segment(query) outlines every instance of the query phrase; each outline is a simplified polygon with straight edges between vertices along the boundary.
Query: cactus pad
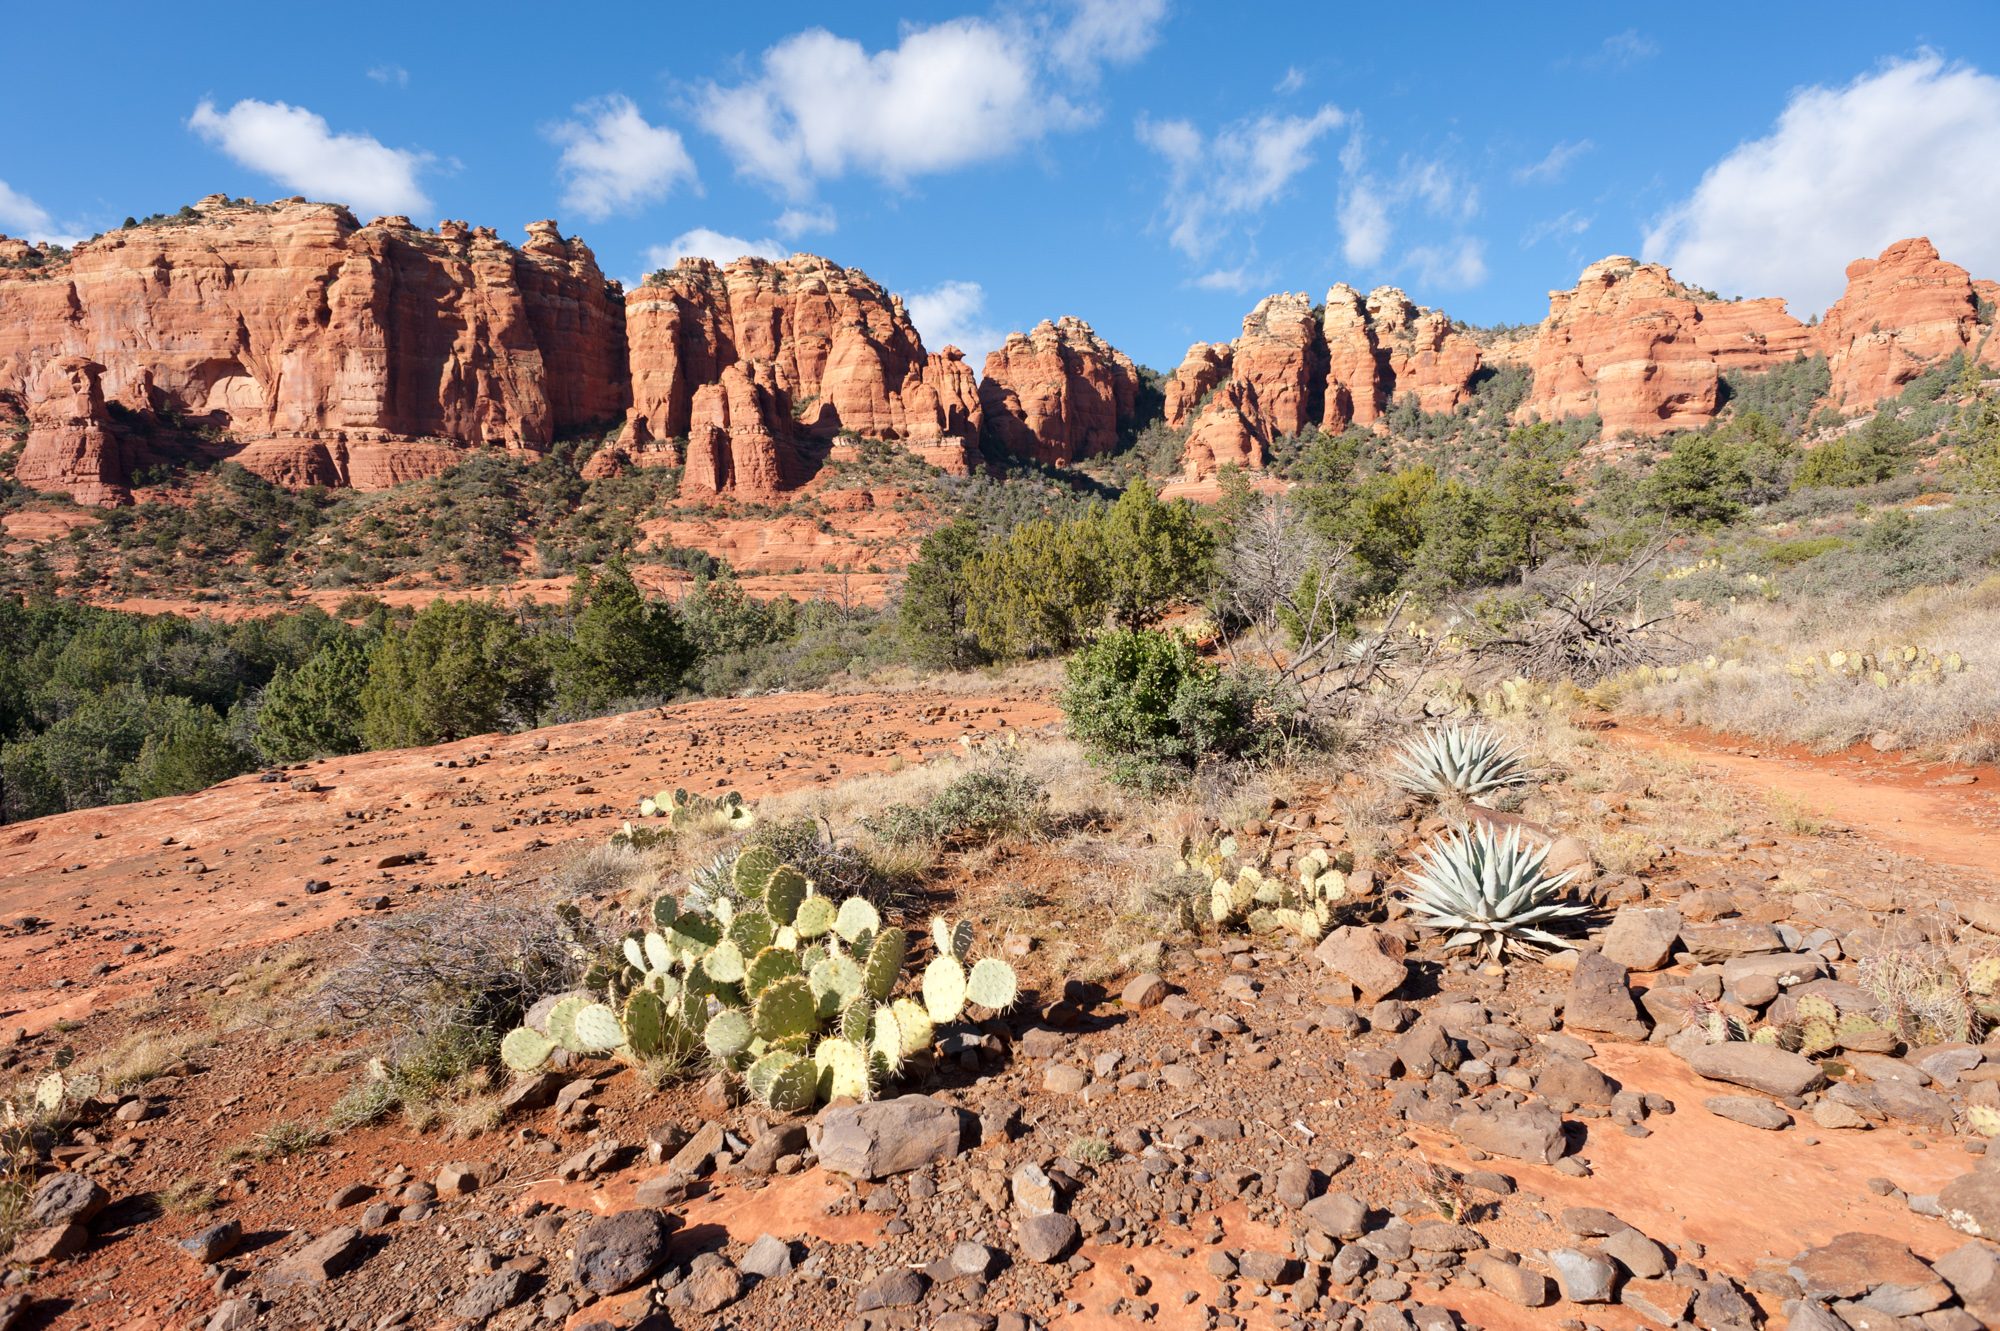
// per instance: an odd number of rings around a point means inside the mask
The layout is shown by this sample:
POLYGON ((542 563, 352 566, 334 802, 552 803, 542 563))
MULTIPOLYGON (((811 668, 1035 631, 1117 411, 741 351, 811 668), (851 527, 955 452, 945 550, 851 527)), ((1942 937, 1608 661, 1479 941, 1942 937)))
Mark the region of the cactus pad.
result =
POLYGON ((578 1045, 574 1025, 576 1014, 591 1003, 586 996, 573 994, 559 1000, 549 1011, 545 1025, 547 1035, 560 1046, 573 1052, 582 1052, 582 1048, 578 1045))
POLYGON ((825 1100, 844 1098, 864 1101, 869 1098, 870 1082, 867 1058, 861 1046, 837 1037, 830 1037, 821 1041, 814 1051, 814 1059, 818 1072, 818 1096, 825 1100))
POLYGON ((721 984, 734 984, 743 980, 746 973, 746 964, 742 948, 734 940, 723 940, 715 945, 702 960, 702 968, 711 979, 721 984))
POLYGON ((779 925, 793 925, 800 906, 807 898, 807 886, 805 878, 795 869, 784 865, 770 875, 764 894, 766 908, 772 919, 779 925))
POLYGON ((879 914, 871 903, 860 897, 848 897, 839 907, 832 929, 838 936, 851 945, 863 937, 873 933, 881 927, 879 914))
POLYGON ((816 1030, 819 1018, 816 999, 807 982, 801 977, 791 975, 775 980, 760 993, 752 1009, 751 1024, 753 1032, 759 1038, 774 1041, 816 1030))
POLYGON ((1002 1011, 1012 1006, 1018 993, 1017 979, 1012 967, 1006 962, 989 956, 981 960, 972 967, 965 989, 965 996, 971 1002, 985 1008, 1002 1011))
POLYGON ((554 1041, 527 1026, 511 1030, 501 1043, 500 1051, 503 1062, 510 1069, 521 1072, 531 1071, 541 1066, 556 1046, 554 1041))
POLYGON ((656 928, 664 930, 672 927, 679 913, 678 903, 672 895, 663 893, 652 902, 651 917, 656 928))
POLYGON ((929 1048, 934 1038, 934 1026, 923 1004, 907 998, 898 998, 891 1007, 901 1039, 901 1054, 905 1059, 929 1048))
POLYGON ((809 896, 799 905, 792 924, 801 938, 809 939, 823 936, 834 928, 837 917, 837 909, 829 899, 817 896, 809 896))
POLYGON ((818 1003, 820 1015, 829 1017, 836 1013, 861 992, 863 987, 863 977, 859 967, 848 957, 835 955, 829 957, 812 967, 808 977, 818 1003))
POLYGON ((778 946, 764 948, 752 959, 746 970, 745 989, 753 999, 771 983, 785 976, 796 976, 799 972, 798 960, 793 952, 778 946))
POLYGON ((922 992, 926 1010, 935 1024, 945 1024, 956 1020, 963 1011, 966 998, 967 981, 964 967, 954 957, 939 955, 926 966, 922 982, 922 992))
POLYGON ((736 860, 732 876, 735 887, 745 897, 755 898, 763 894, 772 875, 780 865, 775 852, 766 847, 752 847, 743 851, 736 860))
POLYGON ((618 1014, 609 1007, 600 1003, 588 1003, 575 1014, 574 1029, 576 1042, 585 1052, 602 1052, 617 1048, 624 1043, 624 1032, 618 1014))
POLYGON ((902 929, 890 927, 881 930, 874 936, 864 967, 864 987, 866 992, 878 1001, 887 1001, 900 977, 908 946, 908 936, 902 929))
POLYGON ((747 956, 752 956, 774 943, 775 927, 769 915, 759 907, 752 906, 741 909, 729 926, 728 935, 747 956))
POLYGON ((639 1058, 654 1057, 665 1052, 668 1039, 668 1009, 657 994, 640 988, 629 995, 624 1006, 621 1024, 624 1032, 624 1042, 639 1058))
POLYGON ((733 1059, 747 1048, 752 1037, 751 1020, 739 1009, 726 1009, 711 1017, 704 1032, 704 1042, 709 1051, 719 1059, 726 1061, 733 1059))

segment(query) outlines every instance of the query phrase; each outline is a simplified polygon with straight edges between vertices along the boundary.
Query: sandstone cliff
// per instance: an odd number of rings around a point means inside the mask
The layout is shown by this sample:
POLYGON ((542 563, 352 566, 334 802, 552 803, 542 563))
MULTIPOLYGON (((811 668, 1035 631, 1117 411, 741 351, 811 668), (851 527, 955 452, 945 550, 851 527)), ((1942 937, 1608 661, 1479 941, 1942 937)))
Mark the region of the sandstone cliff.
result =
POLYGON ((1184 459, 1187 481, 1197 480, 1219 461, 1260 467, 1271 440, 1315 427, 1332 432, 1377 422, 1394 401, 1413 395, 1425 412, 1449 413, 1465 401, 1482 362, 1478 345, 1443 313, 1418 307, 1398 288, 1382 286, 1365 297, 1346 284, 1336 284, 1318 311, 1304 293, 1281 293, 1263 298, 1244 319, 1241 335, 1231 345, 1196 343, 1165 386, 1166 423, 1193 429, 1184 459))
POLYGON ((1573 290, 1551 292, 1549 314, 1533 335, 1517 343, 1518 353, 1535 378, 1522 412, 1550 420, 1599 414, 1607 437, 1628 431, 1644 437, 1699 426, 1712 419, 1718 407, 1720 373, 1726 370, 1772 368, 1811 350, 1811 333, 1775 300, 1727 302, 1708 297, 1676 281, 1665 267, 1614 255, 1587 267, 1573 290))
MULTIPOLYGON (((760 420, 745 443, 754 453, 763 451, 765 436, 789 438, 793 429, 823 441, 844 433, 912 444, 920 456, 964 475, 976 454, 982 415, 972 372, 955 349, 928 355, 900 300, 862 273, 804 253, 781 262, 749 257, 724 265, 693 257, 653 277, 625 297, 626 328, 630 347, 631 407, 618 444, 622 453, 637 457, 667 441, 687 436, 692 452, 695 396, 705 386, 719 384, 726 369, 743 363, 792 404, 784 421, 760 420)), ((762 465, 736 467, 737 488, 758 488, 749 478, 775 475, 762 465)))
POLYGON ((1043 321, 1028 333, 1013 333, 987 359, 979 391, 989 434, 1006 452, 1061 466, 1114 449, 1121 431, 1134 422, 1139 386, 1137 369, 1128 356, 1102 340, 1085 321, 1067 315, 1054 323, 1043 321))
POLYGON ((1966 270, 1941 258, 1929 240, 1921 237, 1896 242, 1874 259, 1859 258, 1846 268, 1847 288, 1816 330, 1817 345, 1827 355, 1832 376, 1831 399, 1844 410, 1862 409, 1896 392, 1930 366, 1963 350, 2000 367, 2000 344, 1990 338, 1994 283, 1973 281, 1966 270), (1986 301, 1989 323, 1980 323, 1980 301, 1986 301))
POLYGON ((488 230, 450 222, 429 234, 396 217, 361 226, 344 208, 293 200, 264 207, 217 197, 203 200, 189 220, 121 228, 41 266, 0 269, 0 393, 22 400, 31 418, 63 415, 61 405, 37 409, 41 388, 74 376, 43 374, 52 363, 80 357, 96 362, 103 399, 133 423, 96 449, 76 452, 74 431, 44 426, 31 433, 21 466, 41 484, 107 503, 123 500, 137 449, 147 442, 169 453, 198 445, 281 478, 370 486, 436 470, 458 444, 538 448, 563 433, 617 418, 627 402, 624 335, 615 295, 587 247, 538 222, 519 251, 488 230), (444 441, 410 449, 392 446, 418 440, 444 441))

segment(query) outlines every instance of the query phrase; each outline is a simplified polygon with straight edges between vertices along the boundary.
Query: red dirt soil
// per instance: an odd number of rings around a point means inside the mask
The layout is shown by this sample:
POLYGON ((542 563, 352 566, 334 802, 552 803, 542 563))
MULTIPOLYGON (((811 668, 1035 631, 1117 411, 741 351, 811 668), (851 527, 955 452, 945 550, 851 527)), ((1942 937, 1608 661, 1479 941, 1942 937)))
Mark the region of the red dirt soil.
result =
POLYGON ((1047 726, 1058 714, 1047 702, 1024 695, 949 697, 915 692, 834 697, 812 694, 714 700, 423 749, 379 752, 314 762, 273 783, 251 774, 192 795, 81 811, 0 827, 0 964, 10 968, 0 992, 6 1022, 35 1031, 145 991, 185 956, 268 944, 321 931, 384 895, 392 903, 439 881, 495 873, 548 844, 610 833, 645 794, 681 785, 702 794, 733 787, 750 799, 949 752, 962 734, 1047 726), (326 892, 304 894, 312 878, 330 884, 326 892), (292 779, 308 777, 318 789, 294 790, 292 779), (53 923, 21 928, 28 916, 53 923))

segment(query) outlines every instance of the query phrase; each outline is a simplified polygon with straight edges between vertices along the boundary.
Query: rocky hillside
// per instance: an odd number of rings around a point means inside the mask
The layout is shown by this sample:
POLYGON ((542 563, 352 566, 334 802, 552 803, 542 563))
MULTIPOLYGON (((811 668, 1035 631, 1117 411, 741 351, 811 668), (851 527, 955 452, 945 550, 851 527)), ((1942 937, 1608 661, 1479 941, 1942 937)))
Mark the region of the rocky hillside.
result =
MULTIPOLYGON (((194 458, 232 459, 279 485, 378 489, 440 473, 478 445, 543 451, 555 440, 623 427, 588 464, 595 478, 642 466, 685 466, 684 492, 768 500, 807 483, 839 439, 890 441, 950 474, 967 475, 990 453, 1061 466, 1112 451, 1142 427, 1139 367, 1080 320, 1068 316, 1010 336, 977 375, 956 348, 926 349, 901 300, 863 273, 820 258, 686 260, 627 293, 604 277, 587 245, 537 221, 517 249, 486 228, 448 221, 427 232, 396 216, 361 225, 344 207, 290 199, 266 206, 212 195, 193 207, 60 251, 0 238, 0 416, 26 435, 15 478, 94 506, 124 503, 143 469, 194 458)), ((1336 283, 1317 306, 1302 292, 1259 300, 1233 343, 1196 343, 1164 386, 1164 425, 1185 435, 1181 469, 1197 484, 1227 465, 1261 468, 1273 441, 1314 429, 1378 428, 1391 405, 1412 399, 1427 414, 1454 412, 1490 366, 1517 364, 1533 375, 1519 418, 1599 417, 1605 437, 1654 436, 1711 422, 1722 405, 1721 376, 1823 353, 1832 367, 1831 401, 1845 411, 1865 410, 1941 359, 1963 351, 2000 366, 1988 334, 1996 288, 1912 238, 1850 266, 1848 290, 1817 326, 1800 323, 1775 299, 1725 301, 1675 279, 1664 267, 1615 256, 1591 265, 1525 336, 1485 338, 1390 286, 1366 294, 1336 283)))

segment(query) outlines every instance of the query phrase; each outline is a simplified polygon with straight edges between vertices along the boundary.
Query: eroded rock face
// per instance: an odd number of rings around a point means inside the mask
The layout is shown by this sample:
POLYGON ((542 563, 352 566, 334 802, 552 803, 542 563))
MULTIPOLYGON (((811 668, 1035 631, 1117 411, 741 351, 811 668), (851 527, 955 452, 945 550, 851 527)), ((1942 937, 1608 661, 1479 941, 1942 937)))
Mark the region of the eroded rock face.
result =
POLYGON ((1340 283, 1329 290, 1323 311, 1316 311, 1304 293, 1281 293, 1264 298, 1245 319, 1241 336, 1231 345, 1196 343, 1165 386, 1166 423, 1173 427, 1192 426, 1183 466, 1190 483, 1212 476, 1218 465, 1260 466, 1271 439, 1315 427, 1334 432, 1378 421, 1394 401, 1413 394, 1425 412, 1451 412, 1467 399, 1482 361, 1478 344, 1441 312, 1418 307, 1398 288, 1382 286, 1366 296, 1340 283))
MULTIPOLYGON (((713 434, 696 437, 697 427, 716 423, 697 421, 696 397, 736 364, 768 367, 751 375, 789 402, 785 423, 764 420, 758 434, 721 444, 750 454, 723 468, 736 474, 736 489, 762 489, 749 478, 783 473, 789 486, 803 481, 794 468, 771 467, 771 440, 789 441, 795 415, 797 432, 826 440, 847 431, 869 438, 910 442, 927 461, 963 475, 974 461, 983 417, 974 375, 955 348, 927 355, 901 301, 861 272, 803 253, 779 262, 747 257, 725 265, 690 257, 627 295, 625 312, 631 359, 631 405, 617 450, 601 467, 667 456, 667 442, 687 438, 690 470, 710 474, 710 456, 719 443, 713 434)), ((757 414, 732 411, 732 420, 762 419, 757 414)))
POLYGON ((1549 314, 1533 337, 1517 345, 1535 379, 1523 411, 1549 420, 1600 414, 1606 437, 1628 431, 1645 437, 1700 426, 1712 419, 1718 407, 1720 374, 1728 369, 1770 369, 1811 349, 1811 333, 1773 300, 1727 302, 1705 298, 1675 280, 1665 267, 1615 255, 1587 267, 1574 290, 1551 292, 1549 314))
MULTIPOLYGON (((433 234, 394 216, 362 226, 345 208, 293 200, 264 207, 217 198, 204 199, 188 222, 121 229, 80 245, 65 260, 0 272, 0 395, 16 395, 35 414, 51 363, 85 355, 97 363, 104 402, 163 453, 199 451, 272 465, 276 477, 341 478, 337 447, 430 439, 461 446, 492 444, 538 449, 559 435, 618 418, 627 403, 624 338, 615 285, 606 282, 587 246, 561 237, 552 223, 535 223, 523 248, 507 246, 490 230, 446 222, 433 234)), ((33 482, 103 503, 124 497, 132 446, 70 449, 67 463, 33 482)))
POLYGON ((1831 399, 1846 411, 1865 407, 1894 394, 1926 369, 1960 351, 1983 351, 1986 363, 2000 366, 2000 348, 1985 336, 1990 330, 1977 319, 1983 283, 1975 283, 1965 269, 1942 259, 1929 240, 1921 237, 1897 241, 1875 259, 1859 258, 1846 268, 1848 287, 1817 328, 1817 345, 1827 355, 1832 376, 1831 399))
POLYGON ((1134 421, 1139 384, 1136 367, 1126 354, 1107 344, 1085 321, 1066 315, 1054 323, 1044 320, 1028 333, 1011 333, 1003 346, 988 355, 979 391, 988 430, 1006 452, 1061 466, 1114 449, 1121 430, 1134 421))
POLYGON ((736 494, 743 497, 770 498, 804 480, 794 442, 791 404, 771 361, 733 363, 723 370, 717 382, 697 388, 692 402, 682 493, 688 495, 736 494))
POLYGON ((36 373, 27 393, 28 436, 15 475, 20 483, 34 489, 68 490, 74 502, 85 505, 112 506, 129 500, 129 459, 126 448, 114 433, 102 388, 103 366, 82 356, 66 356, 46 361, 36 373))

